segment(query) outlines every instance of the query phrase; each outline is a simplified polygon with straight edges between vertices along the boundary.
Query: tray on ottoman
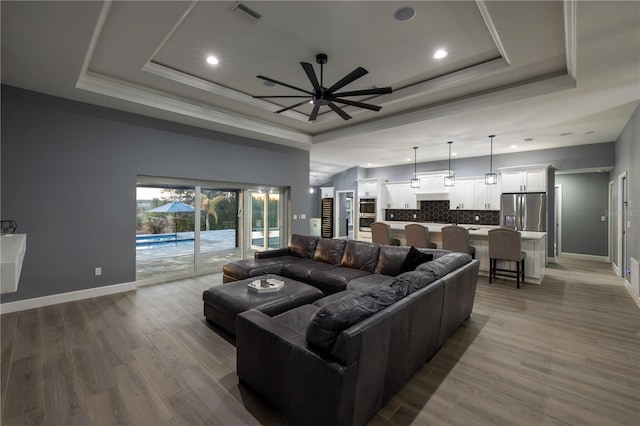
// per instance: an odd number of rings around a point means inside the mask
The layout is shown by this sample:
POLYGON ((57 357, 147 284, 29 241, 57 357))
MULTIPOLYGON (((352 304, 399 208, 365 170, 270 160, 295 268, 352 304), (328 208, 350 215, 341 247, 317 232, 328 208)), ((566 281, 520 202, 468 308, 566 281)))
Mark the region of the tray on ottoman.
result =
POLYGON ((258 277, 283 281, 284 285, 278 292, 259 293, 248 290, 248 285, 256 279, 255 277, 226 284, 214 286, 204 291, 203 296, 205 318, 234 335, 235 331, 236 318, 239 313, 252 309, 258 310, 270 316, 274 316, 302 305, 309 304, 323 297, 323 292, 312 286, 287 278, 271 274, 258 277))

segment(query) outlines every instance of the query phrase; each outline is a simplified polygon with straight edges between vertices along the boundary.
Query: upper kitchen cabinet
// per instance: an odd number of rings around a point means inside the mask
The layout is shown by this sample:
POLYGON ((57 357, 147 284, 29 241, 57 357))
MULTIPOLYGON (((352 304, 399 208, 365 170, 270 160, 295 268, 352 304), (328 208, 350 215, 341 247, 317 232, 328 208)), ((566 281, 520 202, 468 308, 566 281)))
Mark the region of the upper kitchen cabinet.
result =
POLYGON ((419 174, 418 177, 420 180, 420 187, 415 189, 414 193, 418 195, 423 194, 443 194, 449 192, 449 188, 444 186, 444 177, 448 175, 448 172, 444 171, 440 172, 436 172, 427 174, 419 174))
POLYGON ((320 188, 321 194, 321 198, 334 198, 334 187, 322 187, 320 188))
POLYGON ((475 210, 500 210, 500 196, 502 191, 501 184, 501 177, 498 175, 498 183, 495 185, 487 185, 484 178, 479 178, 474 180, 475 188, 474 194, 475 198, 474 202, 475 206, 475 210))
POLYGON ((380 195, 379 190, 381 183, 380 179, 374 178, 370 179, 357 179, 357 188, 358 198, 375 198, 380 195))
POLYGON ((502 192, 547 192, 547 181, 548 165, 542 165, 540 166, 518 167, 501 168, 502 192))
POLYGON ((475 209, 475 196, 474 189, 475 183, 474 179, 457 179, 454 186, 449 188, 450 202, 450 209, 453 210, 459 208, 469 210, 475 209))
POLYGON ((406 183, 388 183, 383 185, 382 198, 382 207, 386 209, 417 209, 419 208, 416 196, 415 189, 410 187, 410 183, 406 183))

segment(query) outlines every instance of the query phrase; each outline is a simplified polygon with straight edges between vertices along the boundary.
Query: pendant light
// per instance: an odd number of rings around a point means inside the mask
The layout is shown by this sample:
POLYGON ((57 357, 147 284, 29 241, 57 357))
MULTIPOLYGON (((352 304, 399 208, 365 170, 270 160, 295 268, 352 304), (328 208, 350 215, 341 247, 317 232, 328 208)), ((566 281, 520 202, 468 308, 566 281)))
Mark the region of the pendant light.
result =
POLYGON ((417 167, 416 163, 417 159, 417 151, 418 147, 413 147, 414 151, 414 176, 411 180, 411 185, 410 183, 411 188, 420 188, 420 179, 417 178, 417 167))
POLYGON ((455 178, 451 173, 451 147, 452 141, 448 141, 447 143, 449 146, 449 159, 448 176, 444 176, 444 186, 447 187, 451 187, 455 186, 455 178))
POLYGON ((492 172, 492 155, 493 139, 496 135, 490 135, 489 137, 491 142, 490 161, 490 172, 485 174, 485 184, 488 185, 493 185, 497 184, 497 174, 492 172))

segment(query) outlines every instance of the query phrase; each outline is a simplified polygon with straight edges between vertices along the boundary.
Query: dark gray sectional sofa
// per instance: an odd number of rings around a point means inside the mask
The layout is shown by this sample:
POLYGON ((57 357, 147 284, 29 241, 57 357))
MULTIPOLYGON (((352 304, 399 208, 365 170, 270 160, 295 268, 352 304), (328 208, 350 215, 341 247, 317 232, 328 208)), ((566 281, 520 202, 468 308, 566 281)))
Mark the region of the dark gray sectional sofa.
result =
POLYGON ((255 260, 236 262, 223 270, 227 281, 268 273, 280 274, 320 287, 327 296, 311 304, 301 306, 272 317, 256 310, 250 310, 238 315, 236 327, 237 373, 240 380, 289 417, 297 425, 361 425, 373 416, 438 350, 447 339, 471 314, 480 262, 465 254, 429 249, 423 251, 433 254, 434 260, 419 265, 414 271, 397 274, 409 251, 409 247, 390 247, 355 241, 332 243, 321 240, 311 241, 314 237, 294 236, 288 249, 257 255, 255 260))

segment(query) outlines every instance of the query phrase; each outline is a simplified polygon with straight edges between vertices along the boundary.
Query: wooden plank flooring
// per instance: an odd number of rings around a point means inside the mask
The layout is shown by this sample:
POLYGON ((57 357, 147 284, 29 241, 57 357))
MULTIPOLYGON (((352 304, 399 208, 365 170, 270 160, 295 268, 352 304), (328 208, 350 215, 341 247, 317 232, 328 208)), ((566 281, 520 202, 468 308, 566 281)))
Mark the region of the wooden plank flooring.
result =
MULTIPOLYGON (((489 286, 486 278, 480 276, 473 315, 371 421, 370 425, 449 424, 474 425, 514 424, 528 425, 640 425, 640 311, 608 264, 564 260, 548 267, 544 283, 515 289, 515 283, 501 279, 489 286)), ((235 373, 235 348, 229 336, 208 326, 202 315, 202 291, 212 285, 221 285, 221 274, 140 288, 136 291, 14 313, 1 315, 1 424, 158 425, 232 425, 287 424, 287 420, 238 383, 235 373)))

